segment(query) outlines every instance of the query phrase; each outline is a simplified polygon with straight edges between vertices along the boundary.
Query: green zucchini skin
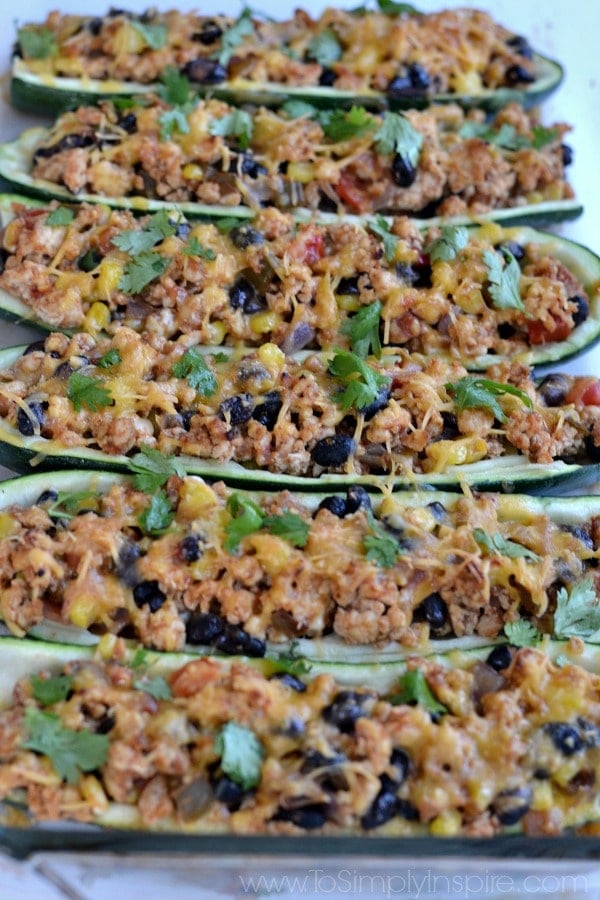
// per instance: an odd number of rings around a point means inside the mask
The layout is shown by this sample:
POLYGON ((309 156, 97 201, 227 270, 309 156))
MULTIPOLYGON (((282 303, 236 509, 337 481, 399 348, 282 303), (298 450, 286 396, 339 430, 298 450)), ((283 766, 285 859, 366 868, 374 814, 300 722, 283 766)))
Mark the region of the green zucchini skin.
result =
MULTIPOLYGON (((141 197, 101 197, 83 192, 73 195, 67 188, 42 179, 35 179, 29 173, 29 161, 37 144, 45 132, 46 128, 30 128, 22 133, 18 139, 12 142, 0 144, 0 191, 17 192, 46 201, 54 199, 69 203, 80 202, 101 203, 116 208, 126 208, 136 212, 143 213, 172 208, 173 204, 167 201, 151 200, 141 197)), ((526 206, 493 210, 475 219, 467 216, 421 219, 414 219, 420 227, 444 224, 471 224, 475 222, 496 221, 507 227, 514 225, 540 225, 549 226, 578 218, 583 212, 583 205, 575 200, 543 201, 526 206)), ((250 207, 232 207, 206 205, 188 201, 177 204, 178 210, 190 219, 202 218, 206 219, 236 216, 242 221, 253 217, 254 213, 250 207)), ((319 222, 335 221, 341 217, 335 214, 319 213, 314 214, 305 209, 294 209, 289 212, 299 221, 313 220, 319 222)), ((344 220, 368 222, 371 216, 360 217, 344 216, 344 220)), ((392 218, 383 216, 388 222, 392 218)))
MULTIPOLYGON (((585 289, 589 304, 589 314, 586 320, 576 327, 566 340, 532 347, 520 356, 523 362, 539 371, 571 360, 589 350, 600 341, 600 256, 581 244, 549 232, 544 232, 523 225, 510 238, 520 243, 539 243, 568 267, 579 280, 585 289)), ((67 335, 74 332, 70 329, 59 329, 36 317, 34 310, 16 297, 0 289, 0 317, 12 321, 29 323, 46 331, 63 330, 67 335)), ((0 194, 0 226, 6 225, 12 217, 12 205, 16 203, 35 208, 42 208, 46 205, 42 200, 15 194, 0 194)), ((501 361, 503 357, 486 355, 465 361, 465 366, 472 371, 484 371, 493 363, 501 361)), ((365 220, 355 216, 352 220, 359 226, 365 220)), ((474 230, 479 226, 470 224, 470 228, 474 230)))
MULTIPOLYGON (((192 85, 199 94, 210 94, 228 102, 239 103, 256 103, 276 107, 291 99, 305 101, 318 106, 346 108, 358 104, 377 109, 423 108, 433 103, 457 103, 467 109, 480 107, 488 111, 496 110, 510 102, 516 102, 527 108, 537 106, 558 89, 564 78, 564 69, 558 61, 534 52, 533 59, 537 80, 529 86, 482 91, 476 94, 439 93, 413 97, 398 97, 374 91, 365 91, 359 95, 351 91, 318 86, 292 86, 275 83, 257 83, 240 80, 210 86, 192 85)), ((156 90, 157 84, 146 85, 134 82, 108 82, 61 77, 43 79, 28 71, 22 61, 14 58, 9 92, 11 104, 18 109, 40 115, 55 115, 84 103, 89 104, 114 96, 125 97, 156 90)))

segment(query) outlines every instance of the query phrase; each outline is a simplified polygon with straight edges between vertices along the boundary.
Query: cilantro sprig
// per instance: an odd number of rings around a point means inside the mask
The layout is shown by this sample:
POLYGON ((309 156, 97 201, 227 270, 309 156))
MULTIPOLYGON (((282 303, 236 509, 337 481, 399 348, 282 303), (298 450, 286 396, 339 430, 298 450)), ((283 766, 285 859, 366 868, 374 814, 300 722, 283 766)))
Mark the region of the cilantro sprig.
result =
POLYGON ((366 225, 367 229, 381 239, 383 246, 386 259, 389 262, 393 261, 396 254, 398 243, 398 239, 391 231, 391 225, 383 216, 377 215, 373 219, 369 219, 366 225))
POLYGON ((442 226, 440 236, 429 243, 425 248, 425 252, 429 255, 431 262, 446 261, 450 261, 454 259, 459 251, 467 246, 469 237, 468 229, 463 226, 442 226))
POLYGON ((24 715, 24 723, 27 736, 21 747, 48 756, 60 778, 70 783, 76 783, 83 772, 93 771, 104 764, 108 758, 109 739, 107 735, 97 734, 84 730, 73 730, 64 726, 58 715, 27 706, 24 715))
POLYGON ((296 547, 303 547, 306 545, 310 531, 310 525, 296 513, 286 510, 281 515, 266 516, 263 520, 262 526, 272 534, 283 538, 296 547))
POLYGON ((445 385, 446 389, 454 398, 456 407, 460 410, 467 408, 483 408, 489 410, 499 422, 505 422, 507 418, 496 397, 507 394, 517 397, 529 409, 534 409, 534 404, 530 397, 523 391, 511 385, 475 376, 466 376, 455 382, 450 382, 445 385))
POLYGON ((168 29, 166 25, 161 23, 145 23, 138 19, 131 19, 131 25, 141 36, 149 48, 156 50, 160 49, 165 46, 168 34, 168 29))
POLYGON ((371 512, 368 513, 368 521, 370 532, 364 536, 362 542, 363 548, 366 552, 367 559, 382 568, 391 568, 396 562, 400 553, 400 547, 398 541, 378 523, 371 512))
POLYGON ((135 489, 150 494, 161 488, 171 476, 176 475, 183 478, 186 474, 185 467, 174 457, 165 455, 154 448, 142 446, 139 452, 132 457, 129 463, 129 468, 135 473, 134 484, 135 489))
POLYGON ((73 682, 73 677, 69 675, 64 674, 47 678, 42 678, 34 674, 30 680, 32 691, 32 696, 43 706, 50 706, 65 700, 68 696, 71 690, 73 682))
POLYGON ((486 250, 483 254, 483 260, 487 268, 489 291, 495 309, 515 309, 523 311, 525 307, 521 298, 519 290, 521 271, 518 263, 514 256, 507 250, 503 251, 502 255, 492 250, 486 250), (502 265, 502 256, 506 264, 502 265))
POLYGON ((252 11, 248 8, 244 8, 236 21, 222 35, 220 49, 213 54, 213 58, 216 58, 222 66, 227 66, 236 49, 243 41, 247 37, 253 34, 255 29, 252 19, 252 11))
POLYGON ((205 247, 201 245, 196 235, 192 235, 187 244, 182 249, 182 253, 187 256, 194 257, 198 257, 210 261, 214 261, 216 258, 216 252, 210 248, 205 247))
POLYGON ((138 295, 151 282, 160 277, 166 270, 172 261, 156 252, 143 252, 130 261, 126 266, 123 274, 120 279, 118 286, 120 290, 127 294, 138 295))
POLYGON ((345 390, 341 391, 336 399, 341 408, 346 410, 352 408, 360 411, 368 406, 377 399, 382 388, 389 383, 388 377, 375 370, 355 353, 348 351, 339 351, 331 360, 328 367, 328 372, 346 384, 345 390))
POLYGON ((565 639, 576 636, 582 638, 591 643, 600 643, 600 597, 597 595, 592 577, 588 576, 574 583, 568 591, 564 586, 558 591, 556 599, 556 609, 554 615, 554 633, 557 638, 565 639))
POLYGON ((59 492, 55 500, 47 507, 46 512, 50 518, 63 519, 71 519, 78 515, 81 510, 85 508, 90 501, 94 501, 96 496, 94 492, 90 490, 85 490, 76 492, 59 492))
POLYGON ((66 227, 74 220, 75 216, 74 211, 68 207, 60 206, 50 212, 46 217, 46 222, 45 224, 51 227, 66 227))
POLYGON ((540 149, 559 138, 559 131, 554 128, 546 128, 542 126, 534 126, 532 130, 532 138, 518 134, 514 126, 504 122, 499 128, 484 122, 474 122, 468 121, 463 124, 459 131, 459 135, 465 139, 478 138, 492 145, 508 151, 515 151, 526 148, 540 149))
POLYGON ((237 137, 241 149, 246 149, 249 147, 253 132, 253 120, 251 116, 247 111, 239 109, 235 109, 220 118, 212 119, 209 126, 209 133, 214 136, 220 136, 225 137, 230 136, 237 137))
POLYGON ((174 133, 187 134, 190 130, 187 117, 194 107, 197 101, 193 92, 188 78, 172 66, 167 66, 161 77, 161 84, 158 89, 158 94, 163 101, 171 107, 159 115, 158 120, 161 140, 165 141, 171 139, 174 133))
POLYGON ((110 368, 120 364, 122 361, 121 355, 118 349, 113 347, 106 352, 97 362, 98 367, 103 368, 110 368))
POLYGON ((341 332, 349 336, 351 351, 363 359, 372 354, 379 359, 382 350, 379 331, 382 307, 382 302, 378 300, 373 303, 360 309, 354 316, 343 323, 341 332))
POLYGON ((315 61, 324 67, 328 67, 340 59, 343 54, 343 48, 336 34, 333 30, 328 28, 318 33, 308 42, 306 52, 308 58, 315 61))
POLYGON ((58 46, 55 34, 52 30, 45 28, 33 28, 27 27, 18 29, 17 36, 19 45, 24 57, 31 59, 45 59, 55 55, 58 51, 58 46))
POLYGON ((272 534, 283 538, 296 547, 304 547, 308 539, 311 526, 298 515, 288 510, 279 515, 266 516, 259 506, 247 497, 234 493, 228 499, 226 506, 231 518, 225 527, 226 539, 224 543, 225 549, 230 553, 234 551, 245 537, 264 528, 272 534))
POLYGON ((301 100, 292 99, 283 104, 282 109, 291 119, 306 117, 318 122, 327 138, 334 142, 339 142, 362 136, 376 127, 377 119, 363 107, 353 106, 348 110, 334 109, 320 109, 314 105, 301 100))
POLYGON ((202 397, 212 396, 217 391, 217 380, 201 351, 198 347, 189 347, 181 358, 172 367, 172 373, 176 378, 186 379, 189 385, 202 397))
POLYGON ((164 209, 152 215, 141 229, 127 229, 112 237, 112 244, 133 257, 152 249, 157 244, 166 238, 175 235, 177 230, 177 223, 172 220, 168 211, 164 209))
POLYGON ((516 647, 529 647, 534 646, 542 640, 542 636, 538 629, 530 622, 522 619, 506 623, 504 627, 504 633, 510 643, 516 647))
POLYGON ((418 163, 423 143, 423 136, 402 113, 385 112, 382 122, 374 137, 374 141, 378 146, 379 152, 385 155, 397 153, 415 168, 418 163))
POLYGON ((448 712, 447 708, 437 700, 430 687, 423 672, 419 668, 405 672, 399 679, 399 691, 388 698, 390 704, 395 706, 405 704, 423 706, 430 714, 437 715, 443 714, 448 712))
POLYGON ((101 409, 105 407, 111 406, 114 402, 109 390, 105 387, 101 381, 91 376, 86 375, 76 371, 70 375, 67 388, 67 396, 72 403, 75 410, 79 412, 84 406, 93 412, 97 412, 101 409))
POLYGON ((215 740, 215 749, 220 758, 220 765, 224 773, 245 790, 255 787, 260 781, 262 763, 265 753, 263 746, 253 731, 234 722, 228 722, 222 727, 215 740))
POLYGON ((164 490, 160 490, 151 497, 149 505, 142 510, 137 519, 139 525, 145 533, 151 536, 158 536, 167 532, 174 518, 175 512, 167 494, 164 490))
POLYGON ((511 559, 520 558, 524 558, 534 562, 541 562, 541 557, 530 549, 516 542, 506 539, 499 533, 489 534, 479 527, 473 530, 473 537, 478 544, 491 555, 500 555, 511 559))
POLYGON ((144 675, 133 680, 133 688, 143 691, 149 694, 157 700, 168 700, 172 698, 172 692, 169 684, 163 676, 155 676, 144 675))

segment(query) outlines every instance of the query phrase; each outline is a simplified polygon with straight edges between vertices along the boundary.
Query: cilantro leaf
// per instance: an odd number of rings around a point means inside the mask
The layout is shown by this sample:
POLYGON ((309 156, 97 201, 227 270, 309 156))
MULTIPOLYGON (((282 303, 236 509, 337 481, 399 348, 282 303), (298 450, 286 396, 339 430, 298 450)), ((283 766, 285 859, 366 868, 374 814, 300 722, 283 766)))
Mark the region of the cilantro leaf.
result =
POLYGON ((239 138, 239 144, 242 149, 246 149, 249 146, 253 131, 253 119, 247 111, 239 109, 234 109, 229 113, 222 117, 211 121, 209 127, 209 133, 214 136, 223 136, 221 137, 233 136, 239 138))
POLYGON ((170 264, 171 260, 155 252, 143 252, 130 261, 126 267, 118 285, 120 291, 130 294, 139 294, 145 286, 163 274, 170 264))
POLYGON ((450 261, 454 259, 459 251, 467 246, 469 238, 468 230, 463 226, 442 226, 440 236, 426 246, 425 251, 429 255, 432 262, 445 261, 450 261))
POLYGON ((453 383, 446 383, 445 387, 455 400, 455 405, 459 410, 476 407, 487 409, 494 414, 495 418, 502 422, 506 422, 506 416, 502 408, 495 398, 504 394, 508 394, 518 397, 528 409, 534 409, 534 404, 530 397, 524 392, 514 386, 474 376, 466 376, 453 383))
POLYGON ((306 659, 299 654, 296 641, 292 641, 287 653, 278 653, 275 657, 267 656, 277 664, 277 670, 281 672, 286 672, 298 676, 308 674, 312 669, 312 665, 306 661, 306 659))
POLYGON ((266 516, 263 521, 262 525, 272 534, 283 538, 296 547, 303 547, 306 545, 310 531, 310 525, 296 513, 287 510, 280 515, 266 516))
POLYGON ((354 408, 360 410, 366 407, 377 399, 382 388, 389 383, 388 378, 375 370, 357 355, 347 351, 342 351, 337 353, 330 362, 328 368, 329 373, 346 382, 348 387, 337 397, 338 404, 344 409, 354 408))
POLYGON ((391 233, 391 224, 382 216, 378 215, 373 219, 369 219, 366 226, 368 230, 379 237, 382 241, 386 260, 389 262, 393 261, 395 257, 398 243, 398 238, 391 233))
POLYGON ((72 675, 60 675, 44 679, 34 674, 30 680, 33 698, 44 706, 49 706, 64 700, 69 696, 73 681, 72 675))
POLYGON ((364 536, 362 542, 363 548, 366 552, 367 559, 373 562, 381 568, 391 568, 397 561, 400 551, 400 547, 397 540, 378 523, 371 512, 368 513, 368 521, 371 531, 371 533, 364 536))
POLYGON ((162 83, 158 88, 157 93, 163 101, 172 106, 182 106, 188 101, 191 91, 191 87, 189 79, 184 75, 175 66, 167 66, 162 73, 160 79, 162 83))
POLYGON ((161 113, 158 118, 158 122, 160 126, 160 137, 162 141, 167 141, 171 139, 176 131, 180 134, 188 134, 190 131, 187 115, 190 110, 186 107, 175 107, 161 113))
POLYGON ((228 722, 221 729, 215 740, 215 748, 221 759, 221 767, 224 773, 245 790, 255 787, 260 781, 262 762, 264 755, 264 749, 257 737, 251 730, 234 722, 228 722))
POLYGON ((50 212, 46 217, 46 225, 53 227, 60 227, 67 226, 74 220, 75 215, 73 210, 63 206, 60 206, 50 212))
POLYGON ((558 591, 556 599, 557 603, 554 615, 554 632, 556 637, 566 639, 573 636, 579 636, 592 643, 600 643, 600 599, 597 595, 592 577, 588 576, 572 585, 569 592, 564 586, 558 591))
POLYGON ((169 498, 164 490, 160 490, 152 496, 150 503, 138 516, 137 520, 139 525, 145 533, 151 536, 157 536, 163 534, 169 529, 174 517, 174 511, 169 498))
POLYGON ((106 352, 97 362, 98 367, 103 368, 110 368, 119 364, 122 362, 122 358, 118 349, 113 347, 106 352))
POLYGON ((177 233, 177 224, 170 219, 168 210, 164 209, 152 215, 142 229, 130 229, 121 232, 112 238, 112 244, 130 255, 135 256, 149 250, 162 240, 177 233))
POLYGON ((170 686, 163 676, 147 677, 149 676, 144 676, 133 680, 133 688, 143 691, 149 694, 157 700, 168 700, 172 698, 172 694, 170 686))
POLYGON ((339 142, 360 136, 375 128, 376 122, 373 116, 362 107, 352 106, 349 111, 339 110, 333 110, 326 115, 322 114, 318 116, 325 134, 331 141, 339 142))
POLYGON ((378 358, 381 356, 381 343, 379 333, 379 329, 382 307, 382 303, 378 300, 373 303, 363 307, 352 317, 342 324, 341 332, 349 336, 352 351, 360 357, 364 359, 371 353, 378 358))
POLYGON ((446 707, 438 701, 431 690, 424 674, 420 669, 414 669, 403 674, 399 680, 399 692, 388 698, 391 705, 412 704, 417 704, 424 707, 431 714, 443 714, 448 711, 446 707))
POLYGON ((481 528, 475 528, 473 531, 473 536, 476 542, 484 549, 493 555, 495 554, 504 556, 508 558, 526 558, 533 562, 541 562, 541 557, 537 554, 521 544, 504 538, 500 533, 488 534, 481 528))
POLYGON ((306 50, 306 54, 308 58, 318 63, 322 66, 327 67, 339 60, 343 54, 343 49, 337 36, 332 29, 326 29, 315 35, 308 43, 306 50))
POLYGON ((378 146, 379 152, 385 155, 397 153, 413 166, 417 166, 423 142, 423 137, 402 113, 386 112, 383 117, 382 123, 374 137, 374 141, 378 146))
POLYGON ((541 641, 542 636, 538 629, 530 622, 523 620, 518 620, 513 622, 509 622, 504 625, 504 633, 511 644, 517 647, 528 647, 533 646, 541 641))
POLYGON ((203 397, 213 396, 217 388, 217 380, 198 347, 190 347, 172 367, 172 373, 175 377, 187 379, 189 385, 203 397))
POLYGON ((142 648, 137 648, 133 657, 133 658, 129 664, 131 669, 144 667, 147 665, 148 655, 148 651, 142 648))
POLYGON ((56 37, 53 31, 44 27, 40 28, 19 28, 17 34, 19 45, 24 57, 32 59, 45 59, 55 55, 58 51, 58 47, 56 37))
POLYGON ((254 25, 251 18, 252 14, 250 8, 244 8, 241 14, 231 27, 224 32, 221 39, 221 49, 214 54, 212 58, 217 58, 219 63, 223 66, 227 66, 238 45, 243 42, 244 38, 248 37, 254 33, 254 25))
POLYGON ((313 118, 318 117, 319 111, 314 105, 302 100, 291 99, 284 102, 281 108, 288 116, 289 118, 294 119, 306 116, 306 117, 313 118))
POLYGON ((75 731, 64 726, 57 715, 41 711, 32 707, 26 707, 24 715, 24 722, 29 738, 22 744, 23 748, 32 750, 48 757, 60 777, 70 783, 76 783, 82 772, 92 771, 105 763, 108 755, 109 739, 107 735, 95 734, 85 730, 75 731))
POLYGON ((526 137, 518 134, 514 126, 507 123, 504 123, 497 129, 485 122, 476 122, 466 121, 458 132, 459 136, 468 139, 477 138, 483 140, 487 143, 509 151, 514 151, 526 147, 532 146, 531 141, 526 137))
POLYGON ((514 256, 507 250, 503 251, 503 255, 506 261, 506 266, 502 266, 501 256, 493 250, 486 250, 483 254, 483 260, 487 267, 490 297, 491 295, 495 309, 512 309, 524 310, 525 308, 519 292, 519 287, 521 276, 521 271, 518 263, 514 256))
POLYGON ((171 476, 176 475, 183 478, 186 474, 184 465, 174 457, 166 456, 156 449, 146 446, 142 446, 139 452, 132 457, 129 463, 130 469, 136 473, 134 479, 134 486, 137 490, 150 494, 162 487, 171 476))
POLYGON ((226 507, 231 516, 231 520, 225 526, 226 539, 223 547, 230 553, 237 548, 244 537, 259 530, 263 526, 264 515, 261 509, 252 500, 234 492, 228 499, 226 507))
POLYGON ((212 220, 218 231, 224 234, 227 234, 248 220, 244 218, 240 218, 233 216, 228 216, 213 220, 212 220))
POLYGON ((76 371, 71 374, 68 382, 67 395, 78 413, 84 406, 93 412, 97 412, 100 409, 112 405, 113 401, 109 390, 103 386, 102 382, 93 377, 82 374, 76 371))
POLYGON ((91 500, 95 500, 96 494, 90 490, 84 490, 77 492, 59 492, 56 498, 46 510, 47 515, 51 518, 70 519, 74 517, 85 508, 86 504, 91 500))
POLYGON ((547 128, 543 126, 533 126, 532 131, 533 137, 531 142, 533 149, 540 149, 556 140, 558 140, 560 136, 559 131, 555 128, 547 128))
POLYGON ((166 25, 159 23, 154 24, 150 23, 146 23, 132 18, 131 23, 132 27, 139 33, 145 42, 151 49, 156 50, 160 49, 165 46, 167 40, 168 30, 166 25))
POLYGON ((419 10, 410 4, 406 3, 398 3, 393 0, 377 0, 377 4, 381 12, 390 16, 399 16, 407 14, 412 15, 420 15, 419 10))
POLYGON ((216 253, 210 248, 206 248, 201 245, 196 235, 193 235, 189 240, 186 246, 182 250, 183 254, 192 257, 199 257, 211 261, 216 260, 216 253))

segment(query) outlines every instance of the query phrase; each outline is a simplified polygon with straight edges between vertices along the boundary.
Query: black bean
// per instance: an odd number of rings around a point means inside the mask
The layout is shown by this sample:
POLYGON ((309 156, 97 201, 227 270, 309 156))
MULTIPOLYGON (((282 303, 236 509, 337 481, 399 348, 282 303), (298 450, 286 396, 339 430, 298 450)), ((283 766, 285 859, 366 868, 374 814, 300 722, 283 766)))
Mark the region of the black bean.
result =
POLYGON ((337 295, 344 295, 357 296, 360 292, 358 284, 358 275, 341 278, 338 284, 336 291, 337 295))
POLYGON ((130 13, 123 9, 114 7, 111 6, 107 14, 108 17, 113 17, 122 16, 126 18, 129 18, 130 13))
POLYGON ((103 21, 100 17, 94 17, 88 22, 86 27, 93 36, 98 36, 101 32, 103 21))
POLYGON ((288 672, 280 672, 272 674, 271 678, 273 680, 277 680, 298 693, 302 693, 306 691, 306 686, 299 678, 288 672))
POLYGON ((254 408, 254 399, 252 395, 248 393, 243 393, 224 400, 219 406, 218 413, 220 419, 229 423, 232 427, 240 425, 248 421, 252 416, 254 408))
POLYGON ((365 488, 359 485, 353 485, 347 489, 346 504, 346 516, 356 512, 360 509, 371 510, 371 500, 369 495, 365 488))
POLYGON ((403 284, 426 288, 431 286, 431 278, 432 272, 431 265, 427 263, 416 263, 412 265, 408 264, 398 263, 395 267, 395 272, 398 279, 403 284))
POLYGON ((417 169, 408 158, 400 153, 395 153, 392 162, 392 177, 394 182, 401 187, 408 188, 414 183, 417 175, 417 169))
POLYGON ((595 549, 593 538, 588 530, 581 526, 573 525, 562 525, 561 530, 571 534, 587 548, 591 550, 595 549))
POLYGON ((494 648, 489 654, 486 660, 487 665, 496 671, 499 672, 508 667, 512 660, 512 653, 509 644, 501 644, 494 648))
POLYGON ((580 735, 586 747, 596 747, 600 746, 600 727, 591 722, 583 717, 578 717, 577 724, 580 730, 580 735))
POLYGON ((140 608, 147 605, 152 613, 158 611, 162 606, 166 599, 166 595, 159 586, 158 580, 148 580, 137 583, 133 590, 133 596, 135 604, 140 608))
POLYGON ((183 240, 187 240, 190 233, 192 227, 190 222, 184 221, 180 221, 176 223, 172 223, 176 228, 175 236, 183 240))
POLYGON ((575 326, 579 325, 589 317, 589 305, 587 297, 582 295, 576 295, 569 298, 569 301, 576 304, 576 310, 573 314, 573 322, 575 326))
POLYGON ((222 803, 231 811, 236 811, 241 804, 243 797, 243 791, 240 785, 239 785, 226 776, 222 776, 213 784, 213 791, 215 799, 222 803))
POLYGON ((188 63, 183 67, 182 72, 192 82, 205 85, 218 84, 226 80, 227 76, 227 71, 225 67, 216 60, 204 58, 199 58, 188 63))
POLYGON ((265 308, 265 304, 256 287, 246 278, 242 276, 237 279, 228 292, 230 305, 234 309, 242 309, 245 314, 250 314, 265 308))
POLYGON ((99 719, 96 725, 95 732, 97 734, 108 734, 114 728, 116 724, 116 720, 115 716, 106 714, 99 719))
POLYGON ((191 425, 191 421, 194 415, 196 415, 197 410, 185 410, 181 412, 182 428, 183 426, 184 430, 189 432, 191 425))
POLYGON ((29 411, 29 415, 22 406, 18 408, 17 417, 17 426, 20 433, 25 436, 31 436, 40 432, 36 424, 41 427, 44 423, 44 411, 48 406, 47 402, 42 402, 26 398, 24 402, 29 411))
POLYGON ((336 72, 332 69, 328 67, 323 67, 318 82, 320 86, 330 87, 334 84, 338 76, 336 72))
POLYGON ((520 65, 513 65, 506 70, 505 77, 506 84, 513 86, 519 84, 529 84, 535 81, 535 75, 531 74, 527 69, 520 65))
POLYGON ((189 563, 197 561, 201 557, 202 553, 199 536, 195 534, 190 533, 181 540, 179 544, 179 552, 181 557, 184 561, 189 563))
POLYGON ((129 134, 133 134, 137 129, 137 118, 135 113, 129 112, 118 120, 119 127, 129 134))
POLYGON ((333 495, 334 496, 325 497, 320 503, 318 509, 326 509, 338 518, 344 518, 347 511, 347 504, 345 499, 341 496, 333 495))
POLYGON ((300 771, 303 775, 309 773, 317 769, 328 768, 341 765, 346 761, 346 757, 342 754, 337 754, 333 756, 327 756, 316 750, 311 748, 304 752, 304 759, 300 771))
POLYGON ((505 790, 496 796, 491 807, 494 813, 502 825, 510 826, 516 824, 529 811, 533 793, 531 787, 527 786, 523 786, 517 788, 505 790))
POLYGON ((426 597, 414 610, 414 617, 416 621, 424 621, 428 623, 433 633, 444 627, 448 619, 448 610, 447 605, 441 596, 438 592, 434 592, 426 597))
POLYGON ((42 505, 45 503, 51 503, 55 502, 58 498, 58 493, 55 489, 49 488, 51 489, 44 490, 38 497, 36 501, 36 505, 42 505))
POLYGON ((600 461, 600 445, 597 445, 595 442, 592 434, 587 434, 584 441, 585 449, 587 455, 591 461, 596 462, 600 461))
POLYGON ((562 406, 570 389, 570 383, 566 376, 561 373, 551 373, 542 380, 537 389, 538 394, 547 407, 555 407, 562 406))
POLYGON ((545 729, 557 749, 566 756, 572 756, 583 748, 584 742, 578 729, 567 723, 560 722, 546 724, 545 729))
POLYGON ((142 555, 142 550, 140 545, 126 538, 119 548, 118 558, 115 567, 115 572, 122 583, 130 587, 137 585, 141 580, 137 567, 137 563, 142 555))
POLYGON ((532 59, 533 55, 533 50, 526 37, 519 35, 515 35, 506 40, 507 46, 511 47, 517 54, 527 59, 532 59))
POLYGON ((405 68, 404 74, 396 76, 388 83, 387 92, 393 95, 408 96, 415 96, 424 94, 430 86, 431 82, 430 77, 426 69, 420 63, 410 63, 405 68))
POLYGON ((252 412, 252 418, 264 426, 268 431, 272 431, 276 424, 280 412, 283 406, 279 393, 275 392, 269 392, 263 396, 263 402, 257 405, 252 412))
POLYGON ((186 624, 186 642, 191 645, 210 645, 218 635, 222 633, 225 625, 225 621, 221 616, 211 613, 193 613, 189 618, 186 624))
POLYGON ((361 824, 364 829, 369 830, 381 826, 396 816, 398 809, 398 799, 395 792, 384 790, 379 792, 368 811, 361 817, 361 824))
POLYGON ((265 241, 264 235, 251 225, 244 223, 232 229, 229 233, 233 244, 239 249, 245 249, 252 245, 262 245, 265 241))
POLYGON ((292 809, 279 809, 274 817, 275 820, 291 822, 297 826, 305 830, 311 830, 319 828, 325 824, 327 816, 326 811, 326 807, 322 804, 312 804, 303 807, 292 809))
POLYGON ((495 245, 495 249, 504 255, 505 251, 511 254, 517 261, 521 261, 525 256, 525 248, 519 243, 515 241, 506 241, 499 244, 495 245))
POLYGON ((441 440, 452 440, 458 437, 460 433, 458 427, 457 418, 455 414, 448 411, 442 411, 441 416, 443 423, 443 427, 438 439, 441 440))
POLYGON ((89 272, 95 269, 102 261, 103 257, 99 250, 95 248, 91 248, 77 258, 76 263, 79 269, 85 272, 89 272))
POLYGON ((220 39, 223 33, 219 25, 213 19, 209 19, 201 23, 200 30, 192 35, 192 40, 198 41, 207 47, 220 39))
POLYGON ((510 339, 515 335, 516 331, 514 326, 507 322, 503 322, 498 324, 498 334, 501 339, 506 340, 510 339))
POLYGON ((48 158, 62 151, 92 146, 96 142, 94 137, 91 135, 71 133, 66 135, 53 145, 46 147, 41 147, 36 150, 34 154, 34 161, 38 158, 48 158))
POLYGON ((370 403, 365 406, 361 409, 362 414, 365 421, 369 421, 380 411, 386 407, 389 401, 391 393, 389 385, 385 384, 380 387, 377 397, 370 403))
POLYGON ((45 352, 45 341, 46 340, 42 339, 31 343, 28 345, 23 354, 23 356, 27 355, 31 353, 40 351, 41 352, 45 352))
POLYGON ((437 522, 442 522, 446 519, 447 512, 443 504, 438 501, 434 501, 426 505, 430 511, 437 522))
POLYGON ((215 648, 228 655, 244 655, 252 657, 264 657, 266 650, 266 645, 264 641, 248 634, 244 629, 237 625, 226 623, 221 634, 218 635, 212 642, 215 648))
POLYGON ((399 798, 398 797, 397 806, 397 815, 409 821, 417 821, 421 818, 418 809, 411 801, 399 798))
POLYGON ((391 755, 390 762, 397 772, 394 782, 396 785, 400 785, 407 777, 411 768, 411 761, 407 752, 400 748, 394 748, 391 755))
POLYGON ((311 456, 314 463, 324 468, 331 468, 338 467, 345 463, 356 449, 356 444, 354 440, 348 436, 344 435, 331 435, 316 442, 311 452, 311 456))
POLYGON ((367 700, 367 695, 348 690, 346 691, 340 691, 334 698, 331 704, 323 709, 322 713, 324 720, 336 726, 342 733, 349 733, 353 732, 357 719, 363 716, 362 705, 367 700))
POLYGON ((257 162, 249 151, 232 159, 229 167, 229 171, 248 176, 253 179, 263 175, 267 174, 267 169, 261 164, 257 162))
POLYGON ((569 145, 563 143, 561 146, 562 162, 563 166, 566 167, 570 166, 574 160, 574 153, 573 148, 569 145))

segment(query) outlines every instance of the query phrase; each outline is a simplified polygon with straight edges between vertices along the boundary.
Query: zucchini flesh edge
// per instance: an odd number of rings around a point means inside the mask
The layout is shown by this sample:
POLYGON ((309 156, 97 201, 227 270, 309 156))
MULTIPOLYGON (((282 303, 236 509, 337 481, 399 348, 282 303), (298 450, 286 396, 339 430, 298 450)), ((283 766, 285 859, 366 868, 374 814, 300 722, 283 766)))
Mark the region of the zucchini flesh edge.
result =
MULTIPOLYGON (((25 131, 15 142, 0 144, 0 185, 5 190, 12 191, 17 190, 46 200, 55 199, 71 202, 98 202, 116 208, 127 208, 137 212, 148 212, 176 206, 183 214, 191 218, 239 217, 241 221, 254 217, 255 211, 249 207, 211 206, 188 201, 177 204, 135 196, 114 198, 99 196, 82 192, 74 195, 66 188, 45 180, 33 178, 29 173, 29 159, 45 128, 32 128, 25 131)), ((434 217, 427 219, 413 219, 421 227, 444 224, 472 224, 478 221, 495 221, 505 225, 530 224, 543 224, 550 225, 575 219, 583 213, 583 206, 576 200, 562 200, 493 210, 481 216, 434 217)), ((339 219, 340 215, 315 212, 304 209, 293 209, 289 212, 299 221, 308 220, 327 222, 339 219)), ((369 222, 370 216, 355 217, 343 215, 344 220, 369 222)), ((383 216, 386 221, 391 221, 391 217, 383 216)))
MULTIPOLYGON (((563 237, 526 226, 511 229, 510 239, 522 243, 534 242, 543 245, 572 271, 583 284, 589 299, 589 315, 565 340, 533 347, 519 355, 520 361, 541 371, 559 362, 566 362, 589 350, 600 341, 600 257, 583 245, 563 237)), ((0 316, 9 320, 33 324, 47 331, 62 331, 67 334, 73 334, 75 329, 63 329, 57 328, 37 318, 33 309, 18 298, 0 288, 0 316)), ((12 205, 21 203, 32 208, 43 208, 45 204, 42 200, 14 194, 0 194, 0 223, 3 227, 13 218, 12 205)), ((483 371, 493 364, 505 360, 505 356, 485 354, 465 361, 465 366, 472 371, 483 371)), ((367 223, 364 217, 346 217, 359 227, 367 223)), ((219 352, 227 351, 227 347, 219 346, 219 352)), ((391 346, 385 350, 393 353, 395 348, 391 346)), ((474 230, 478 227, 471 222, 469 227, 474 230)))

